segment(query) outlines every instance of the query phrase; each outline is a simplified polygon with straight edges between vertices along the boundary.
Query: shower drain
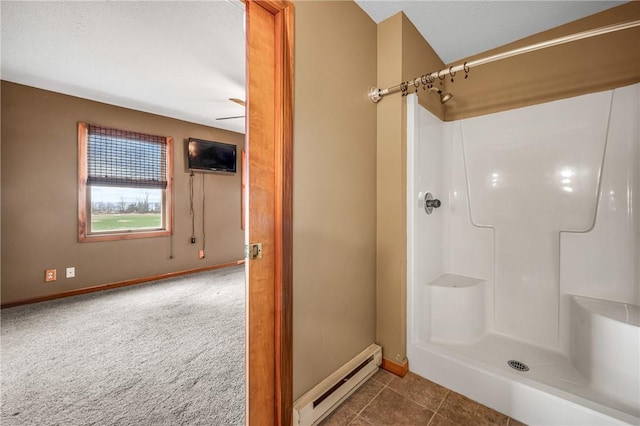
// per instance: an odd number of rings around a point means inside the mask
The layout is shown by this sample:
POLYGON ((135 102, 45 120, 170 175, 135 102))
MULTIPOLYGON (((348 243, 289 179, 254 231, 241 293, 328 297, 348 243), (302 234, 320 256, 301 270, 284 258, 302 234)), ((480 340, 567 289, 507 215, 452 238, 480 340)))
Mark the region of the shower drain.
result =
POLYGON ((512 368, 519 371, 529 371, 529 367, 525 364, 519 361, 513 360, 509 360, 507 364, 512 368))

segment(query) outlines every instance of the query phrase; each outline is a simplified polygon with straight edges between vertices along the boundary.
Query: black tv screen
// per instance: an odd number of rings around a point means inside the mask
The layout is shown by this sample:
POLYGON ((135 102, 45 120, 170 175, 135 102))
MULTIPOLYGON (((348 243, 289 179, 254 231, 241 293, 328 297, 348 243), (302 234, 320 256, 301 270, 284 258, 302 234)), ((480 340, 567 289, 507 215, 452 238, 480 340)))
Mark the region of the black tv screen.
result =
POLYGON ((236 173, 236 145, 191 138, 188 139, 188 153, 187 157, 188 165, 188 169, 193 170, 223 172, 236 173))

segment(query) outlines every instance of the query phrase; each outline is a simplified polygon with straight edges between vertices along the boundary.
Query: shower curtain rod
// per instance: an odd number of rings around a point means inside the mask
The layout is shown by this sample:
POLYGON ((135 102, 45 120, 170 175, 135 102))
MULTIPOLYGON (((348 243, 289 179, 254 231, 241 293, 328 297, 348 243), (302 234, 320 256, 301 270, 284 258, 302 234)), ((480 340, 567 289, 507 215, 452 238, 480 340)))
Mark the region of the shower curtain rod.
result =
POLYGON ((470 68, 490 63, 496 61, 558 45, 596 36, 640 26, 640 20, 636 20, 623 23, 606 26, 595 29, 557 38, 516 49, 467 62, 417 77, 412 80, 404 82, 394 86, 383 89, 376 87, 370 88, 368 95, 369 99, 375 103, 379 102, 383 96, 399 91, 406 92, 411 85, 417 87, 421 84, 426 86, 436 81, 437 78, 443 79, 447 75, 453 75, 459 71, 464 71, 468 73, 470 68))

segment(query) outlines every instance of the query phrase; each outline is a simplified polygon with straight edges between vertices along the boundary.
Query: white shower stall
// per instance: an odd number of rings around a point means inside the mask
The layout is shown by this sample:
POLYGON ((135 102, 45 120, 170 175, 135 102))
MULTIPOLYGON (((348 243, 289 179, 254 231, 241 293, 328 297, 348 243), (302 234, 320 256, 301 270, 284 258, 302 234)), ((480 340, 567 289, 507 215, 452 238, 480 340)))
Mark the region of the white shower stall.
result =
POLYGON ((407 231, 407 354, 412 371, 526 423, 531 424, 583 425, 640 424, 640 179, 640 85, 635 85, 453 122, 442 122, 419 105, 416 95, 407 96, 407 231), (427 215, 425 204, 427 192, 442 203, 427 215))

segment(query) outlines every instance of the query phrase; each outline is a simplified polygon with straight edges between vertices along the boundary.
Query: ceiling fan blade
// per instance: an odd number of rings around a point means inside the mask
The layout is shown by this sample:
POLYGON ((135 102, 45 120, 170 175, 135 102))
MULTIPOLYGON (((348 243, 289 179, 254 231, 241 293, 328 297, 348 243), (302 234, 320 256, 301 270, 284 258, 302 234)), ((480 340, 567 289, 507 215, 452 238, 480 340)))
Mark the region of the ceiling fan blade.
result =
POLYGON ((246 102, 243 100, 236 98, 229 98, 229 100, 242 106, 246 106, 246 102))
POLYGON ((224 117, 216 118, 216 120, 225 120, 232 119, 245 118, 245 115, 241 115, 243 116, 234 116, 224 117))

